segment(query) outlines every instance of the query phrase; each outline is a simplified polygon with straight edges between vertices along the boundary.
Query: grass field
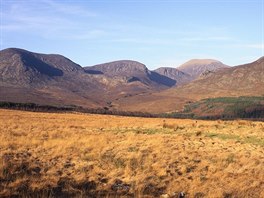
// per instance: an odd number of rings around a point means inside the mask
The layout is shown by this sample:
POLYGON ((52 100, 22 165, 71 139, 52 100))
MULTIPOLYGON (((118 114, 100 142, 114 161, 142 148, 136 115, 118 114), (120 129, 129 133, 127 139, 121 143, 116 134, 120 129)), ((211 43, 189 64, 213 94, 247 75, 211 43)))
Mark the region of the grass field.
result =
POLYGON ((172 197, 178 197, 181 192, 185 192, 185 197, 193 197, 197 198, 206 197, 241 197, 260 198, 264 196, 264 123, 240 120, 234 121, 210 121, 150 118, 138 118, 101 115, 94 115, 75 113, 38 113, 9 110, 0 110, 0 197, 18 196, 23 197, 172 197))

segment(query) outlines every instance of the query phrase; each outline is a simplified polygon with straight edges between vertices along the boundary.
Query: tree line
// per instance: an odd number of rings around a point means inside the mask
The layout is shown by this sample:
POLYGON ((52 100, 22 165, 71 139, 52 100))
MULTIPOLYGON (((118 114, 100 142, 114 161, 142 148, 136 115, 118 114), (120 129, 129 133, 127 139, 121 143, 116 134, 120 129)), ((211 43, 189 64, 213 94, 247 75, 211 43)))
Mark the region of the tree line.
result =
POLYGON ((49 112, 53 113, 60 112, 64 113, 71 112, 75 112, 95 114, 115 115, 122 116, 140 117, 157 118, 168 118, 191 119, 214 120, 221 119, 226 120, 241 119, 241 118, 245 119, 264 120, 264 105, 255 105, 245 108, 235 108, 231 111, 222 113, 223 114, 216 115, 200 116, 195 114, 191 112, 188 113, 184 112, 177 112, 167 113, 155 114, 144 112, 133 112, 127 111, 111 110, 106 107, 102 108, 85 108, 78 106, 71 105, 69 106, 61 106, 43 105, 32 103, 24 103, 4 102, 0 102, 0 108, 9 109, 38 112, 49 112))

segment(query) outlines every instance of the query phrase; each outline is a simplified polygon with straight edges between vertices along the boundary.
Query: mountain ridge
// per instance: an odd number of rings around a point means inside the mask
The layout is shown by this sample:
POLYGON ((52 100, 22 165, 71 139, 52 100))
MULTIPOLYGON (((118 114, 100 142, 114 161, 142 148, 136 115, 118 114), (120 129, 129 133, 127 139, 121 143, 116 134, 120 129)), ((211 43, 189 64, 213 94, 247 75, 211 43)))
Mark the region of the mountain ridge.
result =
POLYGON ((115 77, 120 77, 127 81, 128 83, 136 81, 138 81, 142 83, 147 85, 154 86, 153 83, 169 87, 174 86, 176 82, 174 80, 167 77, 159 74, 154 71, 150 71, 145 65, 139 62, 130 60, 120 60, 118 61, 114 61, 87 67, 84 67, 87 72, 90 73, 99 74, 103 74, 107 76, 112 78, 115 77))
MULTIPOLYGON (((176 68, 162 67, 152 71, 148 69, 145 65, 139 62, 131 60, 123 60, 100 64, 88 67, 82 67, 64 56, 56 54, 42 54, 16 48, 11 48, 0 51, 0 101, 21 102, 33 102, 41 104, 50 104, 75 105, 87 107, 105 107, 109 109, 118 110, 157 112, 168 112, 181 110, 187 101, 194 101, 210 97, 253 95, 259 95, 264 94, 264 70, 264 56, 251 63, 233 67, 228 67, 219 61, 203 59, 202 63, 209 63, 209 65, 198 66, 200 74, 188 74, 176 68), (211 65, 212 61, 220 65, 211 65)), ((198 59, 193 59, 192 63, 198 59)))

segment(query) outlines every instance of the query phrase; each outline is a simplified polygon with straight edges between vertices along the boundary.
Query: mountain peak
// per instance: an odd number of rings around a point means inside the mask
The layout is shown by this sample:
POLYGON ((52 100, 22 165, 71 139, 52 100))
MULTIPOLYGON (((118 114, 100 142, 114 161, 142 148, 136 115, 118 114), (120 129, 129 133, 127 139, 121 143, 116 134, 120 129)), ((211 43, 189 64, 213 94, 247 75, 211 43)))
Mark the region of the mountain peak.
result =
POLYGON ((86 70, 93 71, 91 70, 101 72, 108 76, 130 76, 130 74, 137 72, 144 73, 148 72, 148 71, 147 67, 143 64, 139 62, 131 60, 118 60, 120 61, 116 61, 100 64, 93 66, 89 67, 85 67, 86 70))
POLYGON ((150 85, 153 87, 157 86, 158 87, 170 87, 174 85, 175 85, 175 80, 171 79, 166 76, 158 74, 160 73, 150 71, 145 65, 139 62, 131 60, 118 60, 120 61, 115 61, 107 63, 97 65, 89 67, 85 67, 86 72, 92 74, 98 74, 117 79, 125 79, 125 81, 129 82, 133 82, 137 81, 149 86, 150 85))
POLYGON ((31 52, 23 49, 15 48, 8 48, 0 51, 0 80, 6 83, 9 82, 23 86, 30 86, 40 84, 56 77, 62 76, 70 72, 84 71, 81 66, 73 62, 67 58, 61 55, 51 54, 43 54, 31 52))
POLYGON ((4 53, 9 52, 15 52, 28 51, 23 49, 17 48, 5 48, 7 49, 3 49, 2 52, 2 53, 6 52, 4 53))
POLYGON ((183 65, 186 64, 191 64, 189 63, 195 64, 193 63, 199 64, 197 63, 202 64, 208 64, 216 62, 220 62, 220 61, 213 59, 192 59, 190 60, 183 64, 183 65))
POLYGON ((210 71, 215 71, 220 69, 230 67, 217 60, 211 59, 192 59, 179 66, 177 69, 192 76, 194 78, 196 78, 200 76, 205 72, 210 71))
POLYGON ((114 61, 106 63, 100 64, 91 67, 89 68, 94 68, 99 70, 103 72, 106 71, 106 72, 110 72, 111 69, 112 71, 115 72, 121 73, 130 71, 135 70, 140 70, 144 71, 148 68, 145 65, 139 62, 131 60, 117 60, 119 61, 114 61))
POLYGON ((81 66, 73 62, 69 59, 61 55, 57 54, 44 54, 32 52, 23 49, 17 48, 8 48, 1 51, 1 56, 0 58, 2 63, 1 67, 6 66, 10 67, 11 65, 12 60, 10 59, 16 60, 16 66, 20 65, 22 67, 28 69, 32 69, 36 71, 39 71, 39 73, 48 74, 49 76, 53 76, 51 69, 60 73, 65 72, 75 71, 79 70, 83 70, 81 66), (50 70, 51 72, 52 73, 47 73, 46 70, 50 70))

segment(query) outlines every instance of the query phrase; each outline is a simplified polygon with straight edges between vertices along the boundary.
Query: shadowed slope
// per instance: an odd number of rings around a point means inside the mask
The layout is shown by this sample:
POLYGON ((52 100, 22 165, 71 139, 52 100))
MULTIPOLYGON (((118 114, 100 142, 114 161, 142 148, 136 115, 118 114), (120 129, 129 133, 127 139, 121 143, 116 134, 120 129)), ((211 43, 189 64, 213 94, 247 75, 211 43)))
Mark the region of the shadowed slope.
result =
POLYGON ((162 67, 160 68, 159 68, 153 71, 155 71, 155 72, 172 79, 176 81, 176 85, 180 85, 185 84, 191 81, 192 79, 192 77, 188 74, 181 71, 175 68, 167 67, 162 67))

